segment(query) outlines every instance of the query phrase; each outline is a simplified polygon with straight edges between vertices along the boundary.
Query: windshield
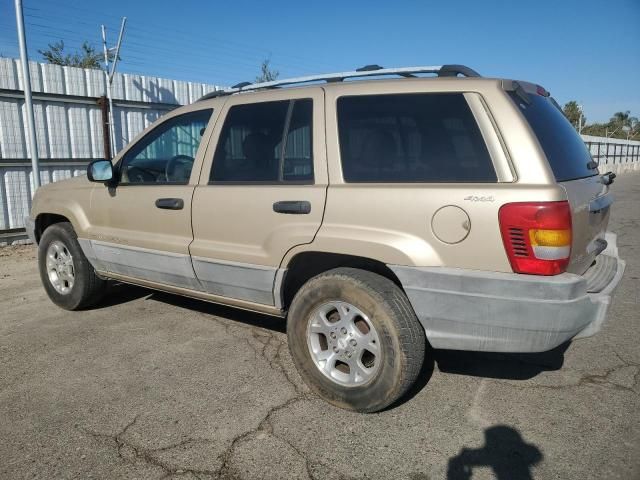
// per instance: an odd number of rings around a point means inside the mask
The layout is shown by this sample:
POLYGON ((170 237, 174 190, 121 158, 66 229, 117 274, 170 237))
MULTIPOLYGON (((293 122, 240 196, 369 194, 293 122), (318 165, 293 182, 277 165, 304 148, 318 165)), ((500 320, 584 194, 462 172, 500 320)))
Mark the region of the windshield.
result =
POLYGON ((599 174, 596 165, 592 163, 592 158, 582 139, 571 124, 560 110, 549 97, 533 94, 527 96, 528 103, 515 92, 509 92, 511 97, 526 118, 541 145, 556 179, 559 182, 583 178, 599 174))

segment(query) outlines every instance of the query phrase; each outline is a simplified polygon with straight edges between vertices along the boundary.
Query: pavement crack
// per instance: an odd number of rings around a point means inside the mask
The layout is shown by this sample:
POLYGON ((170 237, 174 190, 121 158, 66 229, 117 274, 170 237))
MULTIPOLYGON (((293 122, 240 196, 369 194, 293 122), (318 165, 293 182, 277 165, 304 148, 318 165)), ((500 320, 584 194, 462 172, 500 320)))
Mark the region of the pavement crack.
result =
POLYGON ((237 447, 243 442, 256 434, 264 432, 278 438, 288 444, 305 462, 308 475, 311 480, 315 480, 311 473, 310 462, 302 452, 285 439, 275 435, 271 421, 273 415, 297 402, 303 401, 309 399, 303 395, 298 395, 290 399, 269 409, 263 418, 255 428, 241 434, 234 438, 227 449, 221 456, 221 465, 217 473, 217 477, 222 479, 231 477, 230 470, 230 460, 237 447))
POLYGON ((96 439, 107 441, 113 444, 118 456, 123 462, 131 464, 141 461, 148 465, 158 467, 164 472, 163 478, 178 474, 191 474, 199 478, 199 475, 206 475, 215 476, 215 472, 207 470, 194 469, 171 464, 156 457, 157 453, 163 452, 189 444, 194 443, 211 442, 211 440, 203 439, 186 439, 174 444, 154 449, 148 449, 127 440, 125 437, 130 428, 135 426, 141 414, 137 414, 122 430, 115 434, 108 434, 94 431, 81 427, 76 427, 82 432, 96 439))
POLYGON ((525 384, 524 385, 500 380, 496 380, 496 382, 520 389, 525 390, 533 390, 537 389, 544 390, 558 390, 574 388, 578 388, 586 386, 605 386, 617 390, 637 394, 639 393, 635 388, 638 382, 640 371, 640 367, 635 364, 630 364, 624 363, 621 365, 617 365, 606 370, 601 374, 585 374, 580 377, 577 382, 557 385, 525 384), (611 376, 615 374, 619 369, 633 367, 638 370, 634 375, 634 385, 630 387, 615 382, 611 380, 611 376))
POLYGON ((272 332, 260 327, 244 326, 232 321, 228 321, 205 313, 200 313, 200 315, 221 325, 224 329, 225 333, 243 342, 253 351, 254 359, 263 359, 271 369, 280 373, 293 388, 296 394, 301 395, 308 393, 302 382, 294 380, 293 376, 285 366, 282 361, 282 350, 287 347, 286 339, 280 339, 272 332), (233 331, 237 329, 241 331, 233 331))

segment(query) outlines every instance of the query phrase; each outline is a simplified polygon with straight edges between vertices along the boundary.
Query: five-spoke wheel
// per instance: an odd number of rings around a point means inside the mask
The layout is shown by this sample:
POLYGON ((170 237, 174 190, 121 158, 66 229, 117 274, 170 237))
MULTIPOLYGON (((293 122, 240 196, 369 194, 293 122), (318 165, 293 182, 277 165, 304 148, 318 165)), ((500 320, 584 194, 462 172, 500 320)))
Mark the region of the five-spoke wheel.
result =
POLYGON ((75 277, 73 258, 67 246, 59 240, 55 240, 49 244, 46 254, 46 263, 47 275, 51 284, 58 293, 65 295, 70 293, 74 285, 75 277))
POLYGON ((373 377, 379 368, 382 361, 381 357, 380 342, 375 327, 366 314, 353 305, 347 302, 332 301, 322 305, 315 311, 308 325, 307 338, 309 350, 315 364, 322 373, 339 384, 347 386, 353 386, 365 383, 373 377))
POLYGON ((364 412, 379 411, 399 399, 415 381, 423 363, 426 343, 425 334, 404 292, 390 279, 369 271, 350 268, 337 268, 313 277, 302 286, 295 296, 288 312, 287 329, 290 350, 296 367, 307 384, 324 399, 338 407, 364 412))

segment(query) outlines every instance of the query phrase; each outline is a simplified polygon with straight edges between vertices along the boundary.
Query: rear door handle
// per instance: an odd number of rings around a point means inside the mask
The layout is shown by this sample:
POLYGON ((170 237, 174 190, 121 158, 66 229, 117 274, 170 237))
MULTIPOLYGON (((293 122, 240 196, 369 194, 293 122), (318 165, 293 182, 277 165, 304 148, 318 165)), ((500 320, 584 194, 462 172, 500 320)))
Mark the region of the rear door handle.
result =
POLYGON ((161 209, 180 210, 184 208, 184 203, 183 199, 177 198, 161 198, 156 200, 155 205, 156 207, 161 209))
POLYGON ((289 214, 309 214, 311 211, 311 206, 310 202, 306 201, 278 201, 273 204, 273 208, 274 212, 278 213, 289 214))

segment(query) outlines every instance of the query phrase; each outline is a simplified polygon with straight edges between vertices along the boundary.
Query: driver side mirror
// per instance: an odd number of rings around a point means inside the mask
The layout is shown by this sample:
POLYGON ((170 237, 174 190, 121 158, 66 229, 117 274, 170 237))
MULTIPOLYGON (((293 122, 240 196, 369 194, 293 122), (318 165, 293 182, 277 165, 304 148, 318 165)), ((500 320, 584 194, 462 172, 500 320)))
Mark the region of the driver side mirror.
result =
POLYGON ((89 181, 94 182, 109 182, 113 180, 113 168, 112 163, 108 160, 95 160, 90 163, 87 168, 87 176, 89 181))

